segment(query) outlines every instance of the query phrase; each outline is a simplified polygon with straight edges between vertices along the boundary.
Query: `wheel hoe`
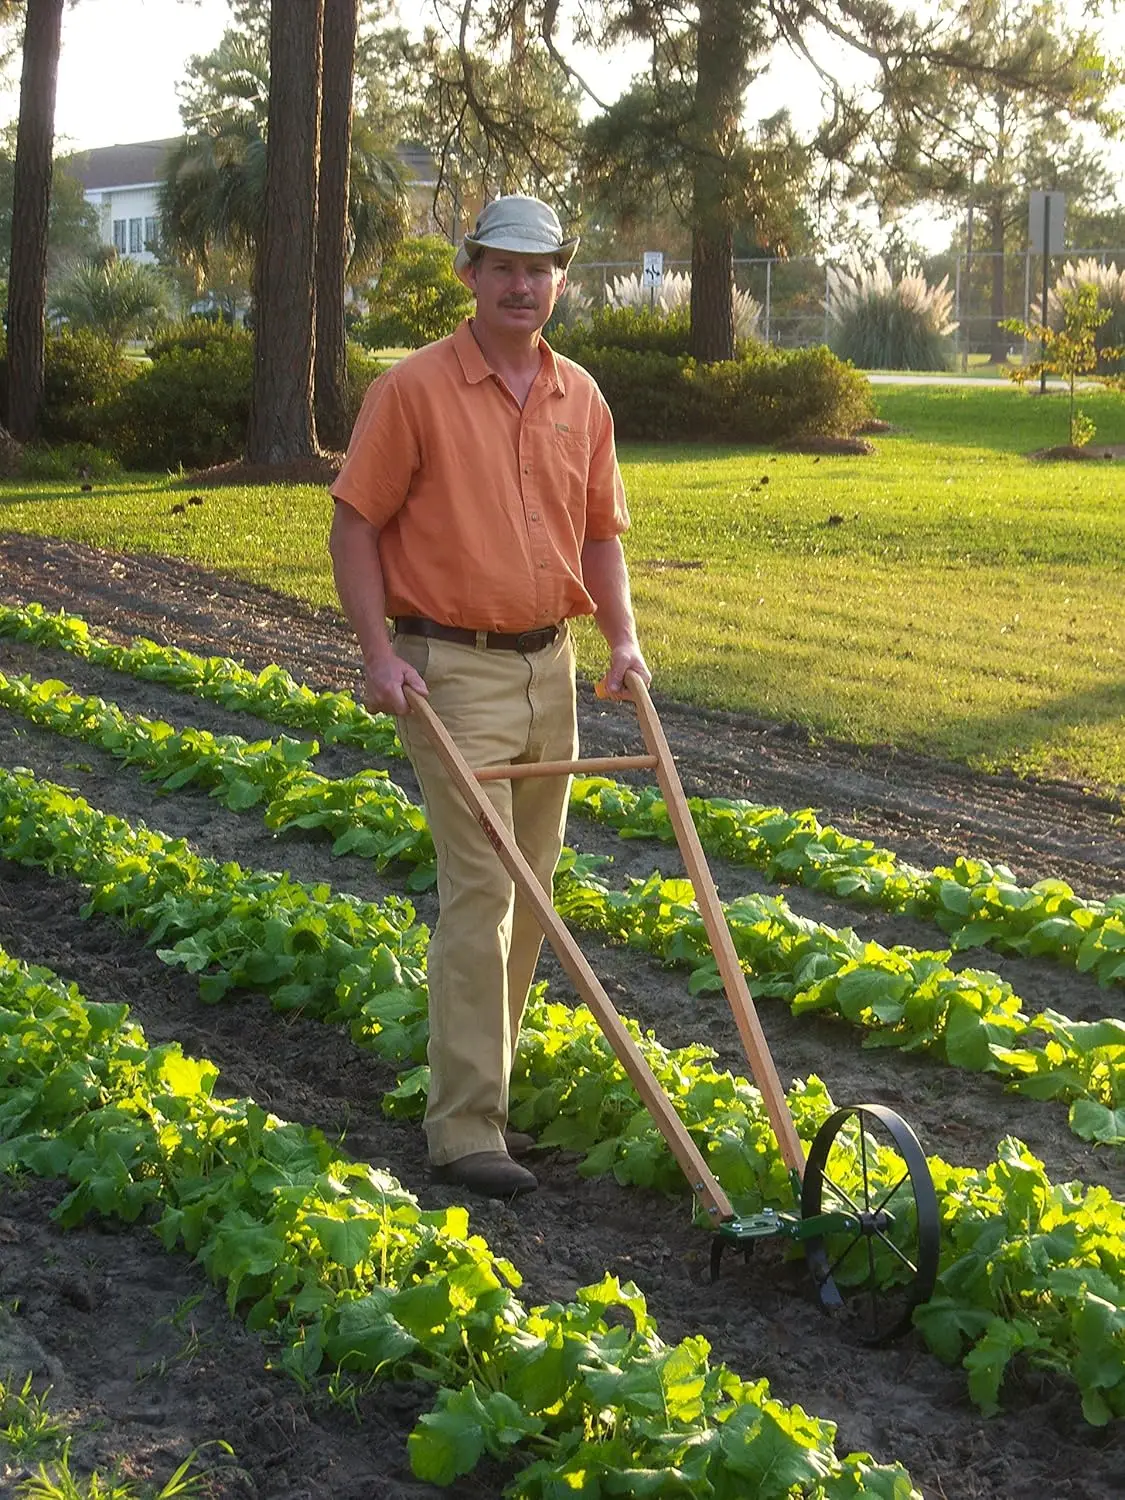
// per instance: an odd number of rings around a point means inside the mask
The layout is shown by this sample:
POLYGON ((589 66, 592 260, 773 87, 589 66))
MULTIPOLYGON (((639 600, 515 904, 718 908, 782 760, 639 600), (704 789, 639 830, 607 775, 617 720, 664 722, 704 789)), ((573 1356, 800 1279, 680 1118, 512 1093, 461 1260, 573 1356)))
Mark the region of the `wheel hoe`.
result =
POLYGON ((932 1294, 938 1267, 939 1223, 935 1191, 922 1147, 908 1124, 890 1108, 874 1102, 838 1108, 820 1127, 806 1159, 660 721, 642 678, 629 672, 626 683, 648 754, 470 768, 425 697, 408 690, 410 709, 429 736, 442 763, 533 912, 571 980, 593 1014, 679 1164, 701 1208, 715 1228, 711 1254, 711 1277, 718 1277, 724 1250, 733 1247, 748 1255, 755 1241, 787 1237, 802 1246, 822 1308, 845 1316, 863 1343, 885 1343, 909 1329, 914 1309, 932 1294), (793 1212, 767 1209, 739 1216, 634 1042, 596 975, 480 786, 488 781, 550 775, 597 774, 624 769, 651 769, 660 787, 755 1084, 760 1092, 793 1186, 793 1212))

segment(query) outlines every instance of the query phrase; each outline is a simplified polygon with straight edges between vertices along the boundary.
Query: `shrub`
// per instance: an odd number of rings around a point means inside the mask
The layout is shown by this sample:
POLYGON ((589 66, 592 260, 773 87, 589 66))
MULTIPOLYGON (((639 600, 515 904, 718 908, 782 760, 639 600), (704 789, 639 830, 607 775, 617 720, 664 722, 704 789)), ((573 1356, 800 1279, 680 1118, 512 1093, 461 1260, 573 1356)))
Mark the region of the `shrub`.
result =
POLYGON ((813 435, 848 435, 873 414, 873 402, 868 381, 824 348, 785 351, 755 345, 734 361, 700 365, 687 357, 609 347, 584 349, 579 360, 598 382, 613 413, 618 436, 634 440, 723 440, 760 444, 813 435))
MULTIPOLYGON (((1125 366, 1125 361, 1119 356, 1103 354, 1108 349, 1118 350, 1125 346, 1125 272, 1112 262, 1105 265, 1090 257, 1074 262, 1067 262, 1048 295, 1048 326, 1056 331, 1063 329, 1066 319, 1064 300, 1066 294, 1076 294, 1083 285, 1093 286, 1097 296, 1097 307, 1109 313, 1109 317, 1096 328, 1095 345, 1098 352, 1098 371, 1104 373, 1120 372, 1125 366)), ((1031 311, 1031 323, 1041 323, 1040 297, 1034 300, 1031 311)))
POLYGON ((370 297, 368 314, 358 323, 354 335, 366 348, 418 347, 449 335, 473 308, 475 299, 453 272, 453 247, 442 236, 430 235, 403 239, 384 263, 376 286, 370 297))
POLYGON ((816 435, 847 436, 875 413, 869 383, 862 374, 845 364, 824 346, 784 351, 757 345, 739 360, 708 365, 690 364, 684 374, 688 382, 698 388, 704 409, 715 435, 762 443, 816 435))
POLYGON ((36 444, 23 448, 18 468, 19 477, 31 480, 99 480, 114 477, 120 473, 120 465, 114 456, 102 449, 87 443, 64 443, 56 445, 36 444))
MULTIPOLYGON (((40 423, 40 435, 44 442, 98 443, 103 435, 105 407, 113 401, 130 377, 131 365, 108 341, 87 330, 66 330, 46 338, 44 353, 44 397, 40 423)), ((6 425, 8 404, 8 378, 6 356, 0 363, 0 418, 6 425)))
POLYGON ((149 360, 157 361, 175 350, 206 348, 217 342, 251 344, 252 334, 245 329, 231 324, 202 317, 191 317, 166 325, 145 349, 149 360))
POLYGON ((848 269, 829 268, 827 309, 833 328, 829 339, 834 353, 862 369, 940 370, 951 367, 953 352, 951 336, 958 326, 950 317, 953 296, 944 277, 936 287, 929 287, 920 271, 910 270, 895 283, 885 263, 880 259, 870 271, 854 265, 848 269))
POLYGON ((360 345, 349 340, 346 349, 346 410, 349 427, 354 425, 367 390, 372 383, 388 366, 360 345))
POLYGON ((200 347, 170 348, 131 381, 109 411, 113 446, 127 468, 157 470, 205 467, 236 459, 243 450, 249 414, 252 374, 252 339, 246 337, 211 340, 200 347))
POLYGON ((641 354, 688 355, 690 343, 690 313, 682 308, 670 314, 657 314, 647 308, 622 308, 607 306, 593 311, 588 323, 556 330, 550 341, 555 349, 585 363, 583 352, 598 349, 617 349, 641 354))

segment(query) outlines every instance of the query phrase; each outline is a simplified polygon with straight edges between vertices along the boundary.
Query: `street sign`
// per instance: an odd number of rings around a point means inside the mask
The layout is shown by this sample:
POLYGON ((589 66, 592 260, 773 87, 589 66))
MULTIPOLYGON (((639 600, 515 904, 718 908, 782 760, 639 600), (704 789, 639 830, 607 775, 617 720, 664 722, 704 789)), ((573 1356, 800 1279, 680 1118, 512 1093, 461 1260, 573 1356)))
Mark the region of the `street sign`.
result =
POLYGON ((663 251, 643 251, 643 260, 642 283, 643 288, 655 291, 661 287, 663 276, 663 251))
POLYGON ((1031 252, 1035 254, 1057 254, 1062 252, 1065 220, 1065 194, 1060 191, 1033 190, 1030 194, 1029 207, 1029 241, 1031 252))

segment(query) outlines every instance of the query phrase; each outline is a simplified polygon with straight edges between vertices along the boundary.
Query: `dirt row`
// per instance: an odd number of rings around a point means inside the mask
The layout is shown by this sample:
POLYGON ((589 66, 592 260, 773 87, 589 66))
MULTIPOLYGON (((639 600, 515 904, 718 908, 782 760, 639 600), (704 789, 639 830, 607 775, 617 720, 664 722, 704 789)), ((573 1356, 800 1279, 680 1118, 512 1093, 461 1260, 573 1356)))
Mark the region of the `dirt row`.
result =
MULTIPOLYGON (((150 1231, 97 1225, 63 1233, 48 1218, 61 1189, 22 1178, 0 1185, 0 1370, 34 1368, 78 1427, 75 1453, 91 1463, 122 1454, 128 1470, 165 1476, 194 1446, 224 1437, 237 1453, 215 1471, 215 1493, 285 1500, 430 1495, 409 1476, 404 1438, 431 1393, 410 1384, 355 1395, 359 1426, 344 1408, 270 1370, 270 1346, 241 1329, 195 1266, 160 1249, 150 1231)), ((1066 1384, 1019 1370, 1005 1389, 1007 1413, 985 1422, 968 1403, 963 1372, 939 1365, 914 1337, 887 1351, 856 1350, 814 1306, 801 1269, 767 1246, 712 1285, 706 1277, 706 1238, 690 1227, 685 1204, 579 1177, 565 1153, 546 1153, 536 1165, 542 1190, 514 1206, 472 1203, 473 1226, 520 1268, 528 1303, 563 1297, 607 1271, 638 1280, 667 1338, 698 1332, 741 1374, 768 1376, 777 1395, 838 1423, 841 1452, 856 1447, 905 1462, 928 1496, 1116 1496, 1125 1484, 1125 1446, 1118 1430, 1090 1430, 1066 1384)), ((99 919, 79 920, 81 893, 73 884, 0 862, 0 945, 76 980, 91 999, 127 1000, 152 1042, 174 1038, 220 1065, 222 1093, 251 1095, 281 1116, 321 1126, 352 1155, 389 1168, 428 1206, 454 1201, 451 1191, 430 1184, 419 1127, 381 1115, 390 1070, 329 1027, 274 1015, 261 995, 204 1008, 192 978, 165 966, 136 938, 99 919)), ((865 833, 924 864, 968 848, 1008 860, 1024 880, 1059 872, 1090 895, 1125 886, 1119 807, 1075 789, 976 779, 897 758, 812 749, 792 734, 719 716, 700 729, 697 715, 661 705, 686 780, 693 789, 820 808, 824 819, 865 833)), ((313 684, 353 686, 352 649, 340 620, 175 564, 174 570, 17 537, 0 544, 0 597, 64 604, 122 639, 135 632, 261 664, 276 659, 313 684)), ((978 1163, 1006 1132, 1020 1133, 1057 1176, 1105 1181, 1120 1197, 1125 1189, 1116 1154, 1089 1151, 1069 1133, 1060 1108, 1014 1099, 990 1080, 863 1048, 849 1028, 826 1021, 793 1021, 783 1006, 765 1003, 762 1017, 783 1079, 816 1070, 840 1100, 875 1097, 903 1111, 933 1153, 978 1163)), ((394 886, 357 859, 332 859, 322 840, 270 836, 255 813, 235 815, 197 792, 159 798, 135 769, 0 715, 0 760, 74 786, 94 804, 192 839, 201 852, 321 880, 375 899, 394 886)), ((585 945, 615 1000, 671 1044, 704 1039, 736 1067, 740 1057, 722 997, 690 998, 682 974, 591 941, 585 945)), ((0 671, 56 675, 138 712, 254 736, 263 727, 182 696, 85 667, 70 656, 0 643, 0 671)), ((1062 967, 994 959, 983 961, 1009 978, 1030 1009, 1049 1004, 1072 1015, 1104 1013, 1107 995, 1062 967)), ((796 910, 889 942, 939 946, 936 929, 830 903, 799 889, 787 893, 796 910)), ((674 866, 674 851, 619 840, 573 818, 571 842, 615 856, 617 878, 674 866)), ((622 712, 583 702, 583 746, 594 752, 630 742, 622 712)), ((487 1469, 455 1487, 457 1496, 499 1495, 507 1476, 487 1469)), ((723 894, 760 887, 751 871, 718 867, 723 894)), ((338 749, 319 757, 319 770, 346 775, 360 760, 338 749)), ((556 964, 544 961, 553 994, 569 996, 556 964)), ((430 898, 418 899, 419 919, 433 921, 430 898)))

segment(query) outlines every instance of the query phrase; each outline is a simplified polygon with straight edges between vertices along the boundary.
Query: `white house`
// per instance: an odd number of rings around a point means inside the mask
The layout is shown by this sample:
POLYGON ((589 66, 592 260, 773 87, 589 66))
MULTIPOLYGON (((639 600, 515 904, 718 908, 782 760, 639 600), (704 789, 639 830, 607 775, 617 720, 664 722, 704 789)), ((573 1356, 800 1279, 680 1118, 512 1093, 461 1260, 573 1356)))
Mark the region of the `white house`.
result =
POLYGON ((181 138, 175 138, 115 145, 88 150, 75 156, 67 169, 82 185, 85 197, 99 215, 99 230, 102 243, 114 247, 121 256, 148 263, 156 262, 155 249, 160 241, 159 192, 164 176, 167 156, 181 138))
MULTIPOLYGON (((171 138, 94 148, 73 156, 67 170, 81 183, 86 199, 98 213, 101 243, 115 248, 120 256, 154 264, 160 235, 159 191, 166 173, 167 157, 183 138, 171 138)), ((431 199, 436 179, 436 167, 428 151, 415 143, 403 142, 395 150, 409 186, 414 233, 434 232, 437 227, 432 216, 431 199)))

